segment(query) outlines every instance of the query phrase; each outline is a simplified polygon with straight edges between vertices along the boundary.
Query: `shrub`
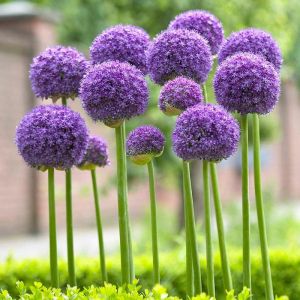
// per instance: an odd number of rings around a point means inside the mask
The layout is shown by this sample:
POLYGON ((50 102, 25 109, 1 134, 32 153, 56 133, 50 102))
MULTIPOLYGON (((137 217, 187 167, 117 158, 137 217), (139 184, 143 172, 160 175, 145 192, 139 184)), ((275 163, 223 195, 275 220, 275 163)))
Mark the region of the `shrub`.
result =
MULTIPOLYGON (((0 265, 0 288, 4 290, 8 290, 12 297, 16 297, 19 293, 15 283, 19 280, 24 282, 25 286, 29 286, 37 282, 41 282, 46 286, 50 286, 50 281, 49 264, 47 260, 31 259, 19 261, 10 258, 5 262, 0 265)), ((300 254, 294 251, 287 252, 280 250, 274 250, 270 252, 272 268, 275 294, 279 295, 286 294, 292 300, 298 300, 300 293, 300 254)), ((169 294, 183 298, 185 297, 185 260, 184 251, 173 251, 175 252, 161 254, 161 273, 162 285, 168 290, 169 294)), ((76 260, 77 270, 77 284, 80 289, 93 285, 100 286, 101 282, 98 258, 79 258, 76 260)), ((150 289, 152 284, 152 261, 151 256, 141 255, 135 258, 136 275, 144 289, 150 289)), ((264 299, 264 282, 259 251, 253 254, 252 265, 252 271, 253 291, 254 299, 264 299)), ((242 267, 241 269, 242 258, 241 253, 234 250, 229 250, 234 286, 235 290, 242 290, 242 267)), ((108 276, 110 283, 119 285, 121 280, 120 265, 119 257, 109 257, 107 263, 108 276)), ((224 300, 224 291, 219 257, 215 256, 215 268, 216 290, 217 299, 224 300)), ((68 275, 66 262, 61 261, 59 265, 60 273, 60 282, 62 289, 67 286, 68 275)), ((204 290, 206 290, 206 285, 205 262, 201 260, 201 265, 204 290)), ((281 300, 287 300, 284 298, 278 298, 281 300)))
MULTIPOLYGON (((18 292, 17 299, 27 300, 44 299, 55 299, 59 300, 72 299, 111 299, 122 300, 126 299, 131 300, 141 300, 145 299, 154 300, 158 300, 162 299, 167 300, 179 300, 180 298, 167 295, 167 291, 164 287, 157 285, 151 290, 140 291, 141 287, 138 283, 138 279, 133 282, 126 287, 117 287, 114 285, 106 283, 101 287, 91 286, 82 290, 76 287, 72 287, 68 286, 64 293, 61 289, 55 288, 48 288, 44 286, 39 282, 34 282, 34 284, 29 287, 29 291, 23 282, 18 281, 16 284, 17 294, 18 292)), ((238 296, 238 300, 246 300, 250 298, 250 293, 249 289, 245 288, 238 296)), ((7 290, 3 290, 0 294, 0 300, 14 300, 9 294, 7 290)), ((192 297, 192 300, 215 300, 204 293, 202 293, 196 297, 192 297)), ((236 299, 234 291, 227 292, 226 300, 232 300, 236 299)))

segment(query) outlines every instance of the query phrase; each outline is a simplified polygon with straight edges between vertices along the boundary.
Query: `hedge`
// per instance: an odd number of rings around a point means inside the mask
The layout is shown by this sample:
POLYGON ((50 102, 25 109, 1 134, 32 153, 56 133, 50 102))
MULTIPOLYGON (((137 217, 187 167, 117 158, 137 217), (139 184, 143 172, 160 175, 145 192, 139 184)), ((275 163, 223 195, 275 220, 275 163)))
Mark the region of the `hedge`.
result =
MULTIPOLYGON (((46 286, 50 285, 50 277, 48 260, 30 259, 19 261, 10 258, 5 262, 0 265, 0 288, 6 290, 15 298, 18 293, 16 286, 16 281, 22 281, 26 286, 30 286, 35 282, 40 282, 46 286)), ((293 251, 274 250, 270 253, 273 276, 274 289, 276 295, 285 295, 289 296, 290 300, 299 300, 300 290, 300 253, 293 251)), ((177 296, 184 299, 185 293, 185 278, 184 251, 175 251, 174 252, 161 254, 160 258, 161 264, 161 274, 162 284, 168 291, 171 296, 177 296)), ((94 258, 76 258, 76 268, 77 284, 79 288, 87 287, 92 285, 97 286, 101 285, 99 266, 98 259, 94 258)), ((136 275, 144 289, 152 289, 152 263, 151 256, 145 255, 141 255, 135 258, 135 263, 136 275)), ((259 254, 258 252, 253 255, 252 264, 252 280, 253 284, 252 288, 253 300, 259 300, 264 299, 264 282, 261 263, 259 254)), ((230 251, 230 257, 234 286, 235 290, 242 291, 242 257, 240 252, 230 251)), ((118 257, 110 257, 107 261, 108 274, 110 283, 120 285, 120 265, 118 257)), ((220 266, 220 260, 216 254, 215 261, 215 269, 216 291, 217 299, 225 299, 220 266)), ((59 266, 60 272, 60 283, 62 288, 67 287, 67 267, 66 262, 61 261, 59 266)), ((205 262, 201 260, 201 265, 204 290, 206 292, 206 285, 205 262)))
MULTIPOLYGON (((81 290, 76 287, 67 287, 64 292, 60 289, 54 288, 48 288, 37 282, 27 288, 23 282, 17 282, 16 287, 18 291, 18 296, 14 298, 5 290, 0 291, 0 300, 12 300, 16 299, 25 300, 51 299, 60 300, 79 300, 94 299, 127 300, 181 300, 177 297, 169 296, 166 289, 163 286, 159 285, 154 286, 152 290, 146 290, 142 291, 137 279, 134 283, 127 286, 117 287, 114 285, 106 283, 100 287, 91 286, 82 290, 81 290)), ((250 289, 245 288, 237 295, 233 291, 227 292, 226 300, 234 300, 238 297, 239 300, 245 300, 250 299, 250 289)), ((191 300, 216 300, 215 298, 211 298, 204 293, 191 298, 191 300)), ((284 296, 279 298, 275 300, 286 300, 284 296)))

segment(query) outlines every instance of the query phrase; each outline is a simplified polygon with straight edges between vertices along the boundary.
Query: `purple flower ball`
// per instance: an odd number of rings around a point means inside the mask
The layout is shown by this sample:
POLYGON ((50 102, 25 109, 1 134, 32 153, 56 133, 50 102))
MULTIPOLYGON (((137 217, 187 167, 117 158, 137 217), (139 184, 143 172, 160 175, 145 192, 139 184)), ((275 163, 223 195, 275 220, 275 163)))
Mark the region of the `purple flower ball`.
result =
POLYGON ((181 75, 192 79, 200 83, 205 82, 212 66, 212 57, 209 45, 205 39, 196 32, 183 29, 176 30, 168 30, 163 32, 156 37, 150 45, 147 51, 147 64, 149 73, 152 80, 158 84, 162 85, 167 81, 181 75))
POLYGON ((70 47, 56 46, 47 49, 34 58, 30 68, 30 78, 34 94, 38 97, 47 98, 51 98, 55 101, 62 97, 71 98, 75 98, 78 94, 80 82, 88 67, 88 63, 83 55, 75 49, 70 47))
POLYGON ((127 151, 127 155, 136 163, 142 165, 148 163, 154 157, 156 157, 162 154, 164 148, 165 140, 164 136, 161 131, 157 128, 153 126, 148 125, 144 125, 136 128, 129 133, 126 144, 127 151))
POLYGON ((82 100, 83 107, 92 119, 96 121, 102 121, 107 125, 112 127, 116 126, 125 119, 129 119, 144 113, 147 107, 149 94, 146 81, 141 71, 128 63, 124 63, 116 61, 110 61, 97 65, 93 66, 84 77, 81 83, 80 92, 80 96, 82 100))
POLYGON ((251 28, 232 33, 226 40, 222 46, 219 55, 219 63, 222 63, 226 58, 235 54, 238 52, 249 52, 254 54, 263 56, 264 58, 274 66, 277 71, 279 71, 281 67, 282 61, 282 57, 280 49, 276 42, 270 34, 259 29, 251 28))
POLYGON ((199 104, 203 101, 203 97, 200 85, 195 82, 194 81, 184 77, 176 77, 176 78, 167 82, 163 87, 160 94, 159 99, 159 107, 165 114, 170 115, 178 115, 189 107, 199 104))
POLYGON ((79 164, 77 165, 79 168, 84 170, 87 169, 89 170, 94 169, 98 166, 99 167, 104 167, 110 164, 110 162, 108 158, 108 148, 106 143, 102 138, 95 136, 89 136, 88 145, 87 150, 83 158, 79 164))
POLYGON ((47 105, 34 108, 31 112, 24 116, 17 128, 16 133, 16 143, 20 154, 27 163, 31 166, 42 170, 51 167, 58 169, 68 169, 77 164, 81 161, 86 151, 88 143, 88 131, 85 123, 79 114, 66 107, 57 105, 47 105))
POLYGON ((201 104, 190 108, 189 108, 178 117, 172 137, 173 143, 173 148, 177 156, 186 161, 199 159, 216 162, 229 157, 235 152, 238 146, 240 134, 239 126, 237 122, 226 110, 219 106, 210 104, 203 105, 201 104))
POLYGON ((146 59, 145 53, 147 49, 150 42, 150 38, 148 34, 141 28, 135 26, 129 25, 117 25, 107 29, 102 33, 96 37, 92 44, 90 48, 90 52, 92 63, 95 64, 101 63, 105 61, 112 60, 117 60, 123 62, 127 62, 135 66, 139 69, 145 74, 147 74, 146 59))
POLYGON ((182 29, 193 30, 201 35, 207 40, 213 55, 217 54, 223 41, 224 37, 224 32, 223 27, 221 23, 215 16, 210 13, 206 11, 200 10, 192 10, 180 14, 170 23, 169 28, 172 29, 182 29))
POLYGON ((267 114, 273 109, 279 99, 280 93, 280 79, 278 74, 273 65, 260 56, 254 55, 250 53, 238 53, 225 60, 218 69, 215 75, 214 82, 214 88, 217 102, 223 106, 228 110, 232 112, 237 112, 241 114, 255 113, 262 114, 267 114))

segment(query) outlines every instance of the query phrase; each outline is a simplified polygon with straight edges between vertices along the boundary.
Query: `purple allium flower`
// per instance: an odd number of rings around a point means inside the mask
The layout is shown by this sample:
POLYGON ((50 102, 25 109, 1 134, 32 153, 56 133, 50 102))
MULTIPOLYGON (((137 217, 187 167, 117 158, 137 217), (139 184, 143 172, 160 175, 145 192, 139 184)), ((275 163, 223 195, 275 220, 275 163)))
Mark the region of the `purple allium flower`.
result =
POLYGON ((128 63, 124 63, 116 61, 109 61, 98 65, 96 65, 89 70, 81 82, 80 95, 84 108, 93 120, 103 122, 107 125, 117 123, 125 119, 129 119, 135 116, 143 114, 147 108, 149 95, 146 81, 141 71, 128 63))
POLYGON ((152 80, 158 84, 162 85, 167 81, 181 75, 191 78, 196 81, 202 83, 206 81, 209 72, 212 66, 212 57, 210 49, 206 40, 196 32, 183 29, 177 30, 168 30, 163 32, 156 37, 150 45, 147 51, 147 64, 149 73, 152 80))
POLYGON ((200 159, 210 161, 219 161, 227 158, 233 154, 237 149, 240 135, 239 126, 236 120, 224 109, 221 106, 209 104, 205 105, 201 104, 189 108, 178 117, 172 137, 173 143, 173 148, 177 156, 187 161, 196 159, 200 159))
POLYGON ((56 46, 47 49, 34 58, 30 68, 30 78, 34 94, 38 97, 47 98, 51 98, 55 101, 62 97, 71 98, 75 98, 78 94, 80 82, 88 67, 88 63, 83 55, 73 48, 60 46, 56 46))
POLYGON ((79 114, 66 107, 57 105, 45 105, 34 108, 29 114, 24 116, 17 128, 16 135, 16 143, 20 154, 23 158, 30 166, 41 169, 52 167, 59 169, 67 169, 80 162, 84 156, 88 143, 88 131, 84 121, 79 114))
POLYGON ((223 27, 221 23, 215 16, 210 13, 206 11, 200 10, 192 10, 180 14, 170 23, 169 28, 172 29, 184 29, 191 30, 195 31, 201 35, 207 40, 210 47, 213 55, 218 53, 224 38, 224 32, 223 27))
POLYGON ((164 148, 165 140, 164 136, 161 131, 157 128, 153 126, 148 125, 144 125, 136 128, 129 133, 126 144, 127 151, 127 155, 136 163, 141 165, 147 163, 154 157, 161 155, 164 148))
POLYGON ((83 158, 79 164, 77 166, 81 169, 93 169, 98 166, 99 167, 104 167, 110 164, 110 162, 108 158, 108 148, 106 143, 102 138, 95 136, 89 136, 88 145, 87 150, 83 158))
POLYGON ((159 99, 159 107, 162 111, 168 115, 178 115, 189 107, 193 106, 202 102, 203 101, 203 97, 200 85, 195 82, 194 81, 184 77, 176 77, 176 78, 167 82, 163 87, 160 94, 159 99))
POLYGON ((215 75, 214 82, 214 88, 217 102, 223 106, 228 110, 233 112, 236 111, 242 114, 255 113, 262 114, 266 114, 272 110, 279 99, 280 93, 280 79, 278 74, 273 65, 260 56, 249 53, 238 53, 225 60, 219 67, 215 75))
POLYGON ((263 56, 264 58, 274 66, 277 71, 279 71, 281 67, 282 61, 282 57, 280 49, 276 42, 270 34, 259 29, 249 28, 250 29, 245 29, 238 32, 234 32, 229 36, 221 47, 218 59, 219 59, 219 63, 223 62, 226 58, 235 54, 238 52, 249 52, 254 54, 263 56))
POLYGON ((116 25, 105 30, 105 31, 95 38, 90 48, 90 52, 92 63, 95 64, 101 63, 105 61, 112 60, 117 60, 123 62, 127 62, 135 66, 139 69, 145 74, 147 74, 146 59, 145 53, 147 49, 150 42, 150 38, 148 34, 141 28, 135 26, 129 25, 116 25))

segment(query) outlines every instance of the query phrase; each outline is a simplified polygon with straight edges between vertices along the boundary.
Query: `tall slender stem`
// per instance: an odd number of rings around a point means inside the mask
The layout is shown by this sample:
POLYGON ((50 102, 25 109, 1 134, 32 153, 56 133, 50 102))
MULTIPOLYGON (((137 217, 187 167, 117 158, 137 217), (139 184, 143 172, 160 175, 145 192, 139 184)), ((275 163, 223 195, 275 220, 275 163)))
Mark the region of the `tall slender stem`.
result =
POLYGON ((149 182, 150 202, 151 218, 151 222, 152 244, 153 266, 153 274, 154 284, 159 284, 160 282, 159 261, 158 244, 157 223, 157 216, 156 209, 157 211, 156 202, 155 186, 154 177, 154 171, 153 160, 151 160, 147 165, 148 169, 149 182))
MULTIPOLYGON (((190 250, 192 256, 193 266, 193 271, 195 279, 194 282, 195 294, 197 295, 202 292, 201 274, 200 267, 200 262, 198 254, 197 238, 196 233, 195 221, 192 190, 191 184, 190 173, 189 163, 184 161, 183 162, 183 174, 184 196, 186 214, 188 235, 190 240, 190 245, 191 249, 190 250)), ((188 260, 187 263, 188 265, 188 260)))
POLYGON ((103 282, 107 282, 108 279, 107 274, 106 267, 105 254, 104 241, 103 236, 102 223, 100 209, 99 199, 97 185, 96 172, 95 168, 91 170, 92 183, 93 187, 94 200, 96 219, 97 227, 98 239, 99 249, 100 267, 101 271, 102 279, 103 282))
POLYGON ((258 222, 262 258, 265 280, 266 300, 274 300, 273 288, 271 272, 270 261, 269 257, 268 248, 266 229, 265 219, 264 212, 262 191, 261 182, 261 173, 260 150, 260 141, 259 122, 259 118, 257 114, 253 114, 253 130, 254 164, 254 180, 255 188, 256 206, 258 222))
MULTIPOLYGON (((65 171, 66 189, 66 217, 67 239, 67 248, 68 262, 69 284, 72 286, 76 286, 75 264, 74 251, 73 230, 73 223, 72 202, 72 178, 71 169, 69 169, 65 171)), ((63 106, 67 106, 67 99, 66 97, 62 97, 62 104, 63 106)))
POLYGON ((203 97, 205 105, 208 101, 206 86, 205 84, 202 84, 203 96, 205 97, 203 97))
POLYGON ((72 179, 71 170, 69 169, 65 171, 66 175, 66 214, 67 236, 67 244, 68 262, 69 284, 72 286, 76 286, 75 264, 74 251, 73 230, 73 223, 72 202, 72 179))
POLYGON ((194 281, 193 264, 191 248, 191 243, 189 231, 187 211, 186 204, 184 204, 185 227, 186 235, 186 299, 191 299, 194 294, 194 281))
MULTIPOLYGON (((188 219, 187 206, 185 202, 184 204, 184 217, 186 241, 186 299, 191 299, 194 294, 194 280, 193 265, 191 249, 191 242, 189 232, 188 219)), ((185 187, 183 182, 183 190, 185 196, 185 187)))
POLYGON ((126 198, 127 191, 126 184, 127 180, 125 171, 126 167, 124 147, 124 136, 122 126, 118 126, 120 127, 115 128, 116 147, 117 167, 117 175, 118 197, 118 207, 119 229, 120 239, 121 261, 122 284, 126 284, 131 281, 130 270, 129 243, 128 223, 127 208, 127 196, 126 198))
POLYGON ((211 215, 210 217, 211 209, 210 202, 209 179, 209 171, 208 167, 210 163, 204 160, 203 163, 203 195, 204 203, 205 221, 206 243, 206 250, 207 272, 207 278, 208 292, 209 296, 214 297, 215 295, 214 273, 213 256, 212 236, 211 231, 211 215))
POLYGON ((52 168, 48 168, 48 194, 49 216, 49 229, 50 259, 51 283, 52 287, 59 287, 58 269, 57 254, 57 248, 56 227, 56 223, 55 200, 55 194, 54 173, 54 169, 52 168))
POLYGON ((123 148, 123 152, 125 156, 124 168, 125 178, 125 182, 126 194, 125 192, 126 198, 126 211, 127 219, 126 217, 127 222, 128 240, 129 261, 130 265, 130 282, 134 282, 133 281, 135 277, 134 263, 133 258, 132 241, 130 223, 129 219, 128 202, 128 189, 127 170, 127 158, 125 154, 126 152, 126 147, 125 143, 126 137, 126 129, 125 120, 122 125, 122 132, 123 148))
POLYGON ((251 289, 251 268, 250 245, 250 213, 249 190, 249 182, 248 157, 248 115, 241 115, 241 138, 242 160, 242 212, 243 212, 242 216, 243 222, 243 285, 251 289))
POLYGON ((222 211, 222 206, 219 193, 218 184, 217 172, 215 163, 210 162, 210 167, 211 179, 213 195, 215 210, 217 226, 220 252, 221 257, 222 269, 224 284, 226 290, 229 291, 233 289, 231 274, 227 253, 226 246, 224 229, 224 225, 222 211))

